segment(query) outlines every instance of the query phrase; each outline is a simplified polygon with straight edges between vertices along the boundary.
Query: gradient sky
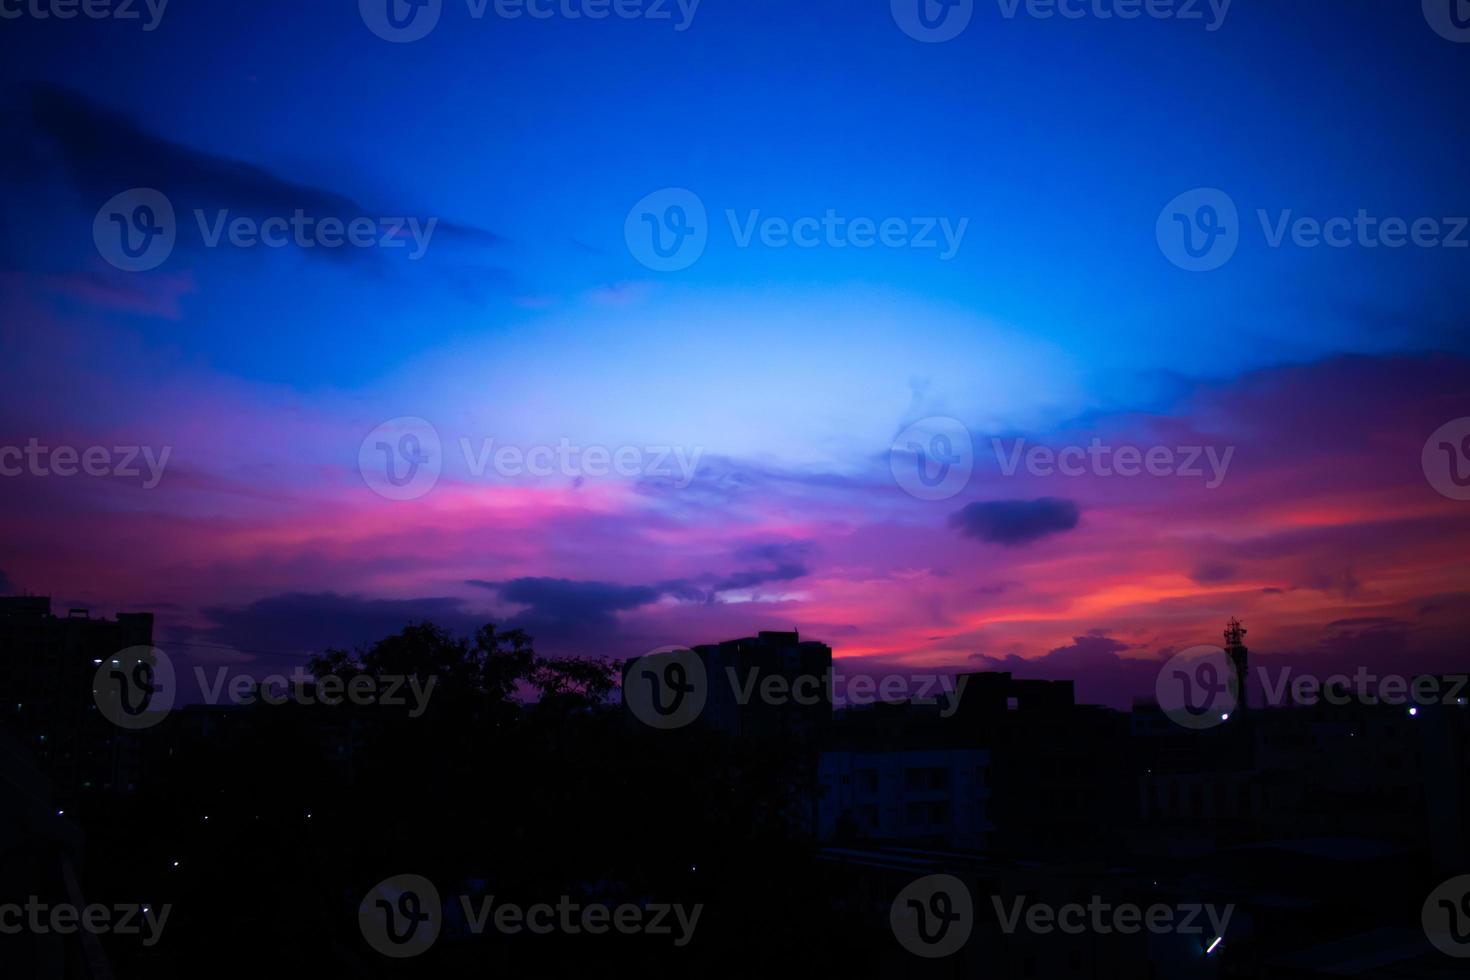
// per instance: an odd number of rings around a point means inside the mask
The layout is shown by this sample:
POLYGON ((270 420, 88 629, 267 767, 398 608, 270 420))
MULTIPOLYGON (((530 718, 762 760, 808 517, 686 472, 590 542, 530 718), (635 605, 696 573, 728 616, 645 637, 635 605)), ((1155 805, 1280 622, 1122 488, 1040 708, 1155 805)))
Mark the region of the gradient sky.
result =
POLYGON ((1215 641, 1227 615, 1246 619, 1254 649, 1336 662, 1463 658, 1470 619, 1470 504, 1435 491, 1420 458, 1431 432, 1470 413, 1470 248, 1270 247, 1255 215, 1439 218, 1470 215, 1464 106, 1470 47, 1440 37, 1415 3, 1236 0, 1217 30, 1177 19, 1036 19, 978 0, 967 31, 945 43, 919 43, 900 30, 887 2, 704 0, 684 31, 668 20, 475 19, 455 0, 424 40, 389 44, 368 30, 355 2, 170 3, 155 30, 120 21, 0 19, 5 144, 0 202, 0 444, 171 447, 164 477, 0 477, 0 584, 99 611, 154 610, 161 646, 188 662, 276 666, 326 646, 362 643, 423 615, 463 630, 488 618, 530 628, 546 652, 623 656, 785 627, 828 642, 853 666, 991 667, 1091 676, 1083 696, 1120 698, 1106 678, 1182 646, 1215 641), (204 248, 191 211, 261 217, 315 213, 439 220, 421 260, 394 249, 204 248), (678 448, 700 461, 694 479, 476 476, 459 453, 459 441, 678 448), (745 215, 968 220, 960 250, 739 247, 725 211, 745 215), (993 439, 1044 445, 1208 446, 1233 453, 1225 479, 1004 474, 993 439), (156 187, 179 212, 179 244, 158 269, 126 273, 108 264, 93 242, 93 217, 115 193, 156 187), (1200 186, 1225 191, 1241 212, 1239 250, 1215 272, 1186 272, 1165 257, 1154 230, 1166 202, 1200 186), (358 449, 376 425, 404 415, 429 419, 443 440, 442 477, 422 498, 386 500, 364 482, 358 449), (666 187, 690 189, 709 210, 709 247, 690 268, 656 273, 637 261, 623 234, 634 202, 666 187), (974 476, 954 497, 919 500, 893 478, 889 447, 909 424, 935 415, 958 419, 973 436, 974 476))

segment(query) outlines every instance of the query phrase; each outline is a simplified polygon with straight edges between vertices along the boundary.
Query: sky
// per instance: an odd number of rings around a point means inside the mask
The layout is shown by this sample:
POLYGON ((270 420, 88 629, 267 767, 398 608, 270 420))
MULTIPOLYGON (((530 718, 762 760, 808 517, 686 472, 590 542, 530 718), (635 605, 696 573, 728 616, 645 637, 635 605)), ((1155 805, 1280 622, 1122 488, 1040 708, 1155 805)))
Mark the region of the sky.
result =
POLYGON ((324 648, 369 642, 423 617, 466 632, 485 620, 529 629, 543 652, 617 657, 784 628, 830 643, 847 670, 1010 669, 1027 676, 1077 676, 1083 697, 1122 702, 1160 656, 1217 638, 1229 615, 1247 621, 1253 650, 1320 664, 1431 665, 1465 655, 1470 504, 1456 478, 1470 463, 1470 186, 1463 181, 1470 40, 1438 2, 1159 3, 1127 19, 1128 0, 1040 2, 878 0, 624 0, 598 20, 596 0, 392 2, 222 4, 175 0, 62 19, 55 0, 0 0, 0 132, 0 586, 103 613, 154 611, 158 645, 187 664, 277 667, 324 648))

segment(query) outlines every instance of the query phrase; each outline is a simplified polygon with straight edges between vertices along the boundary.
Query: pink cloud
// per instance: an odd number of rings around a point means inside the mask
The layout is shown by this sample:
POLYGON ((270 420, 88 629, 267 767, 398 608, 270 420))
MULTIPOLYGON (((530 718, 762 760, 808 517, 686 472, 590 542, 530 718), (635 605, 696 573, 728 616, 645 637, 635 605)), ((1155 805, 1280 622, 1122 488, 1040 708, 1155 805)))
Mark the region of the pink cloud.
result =
POLYGON ((1100 629, 1144 660, 1170 649, 1214 641, 1226 616, 1245 617, 1260 648, 1316 656, 1343 633, 1327 623, 1369 617, 1404 622, 1412 651, 1456 624, 1420 613, 1451 582, 1465 580, 1465 505, 1434 493, 1418 466, 1421 441, 1453 413, 1470 414, 1457 364, 1430 359, 1329 362, 1263 372, 1197 392, 1184 418, 1122 416, 1094 419, 1088 430, 1033 434, 1034 443, 1213 441, 1236 448, 1227 478, 1215 489, 1179 478, 1005 475, 983 466, 966 492, 948 501, 916 501, 893 484, 881 459, 871 474, 839 478, 752 470, 736 480, 676 489, 615 480, 492 481, 447 474, 425 498, 397 503, 374 495, 355 471, 356 448, 369 419, 326 414, 322 404, 262 410, 258 391, 181 379, 136 412, 137 424, 172 438, 176 467, 154 491, 98 480, 0 480, 0 527, 10 544, 2 571, 21 589, 82 597, 106 609, 169 601, 163 624, 175 633, 213 628, 202 608, 242 607, 273 595, 329 593, 387 600, 440 597, 471 615, 504 620, 521 609, 468 582, 547 578, 653 589, 657 599, 618 610, 598 634, 560 638, 554 651, 630 655, 665 644, 704 642, 771 628, 793 628, 833 643, 839 656, 935 667, 1021 660, 1057 664, 1055 652, 1100 629), (1035 499, 1046 495, 1076 502, 1077 526, 1011 548, 957 533, 949 516, 971 501, 1035 499), (800 574, 764 575, 750 548, 775 541, 804 546, 800 574), (666 585, 748 583, 691 602, 666 585))

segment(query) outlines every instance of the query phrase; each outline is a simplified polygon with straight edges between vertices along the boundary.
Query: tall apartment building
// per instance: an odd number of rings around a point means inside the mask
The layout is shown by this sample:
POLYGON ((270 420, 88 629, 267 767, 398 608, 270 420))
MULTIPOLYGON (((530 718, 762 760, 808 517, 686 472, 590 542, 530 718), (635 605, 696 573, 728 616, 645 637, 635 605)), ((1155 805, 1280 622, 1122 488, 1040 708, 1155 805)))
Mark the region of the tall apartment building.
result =
POLYGON ((86 609, 70 609, 64 617, 53 614, 50 597, 0 596, 0 722, 21 741, 42 770, 52 778, 56 798, 61 802, 88 791, 129 791, 138 781, 136 739, 109 724, 97 709, 92 693, 94 675, 105 659, 128 647, 152 645, 153 621, 152 613, 121 613, 116 619, 92 618, 86 609))

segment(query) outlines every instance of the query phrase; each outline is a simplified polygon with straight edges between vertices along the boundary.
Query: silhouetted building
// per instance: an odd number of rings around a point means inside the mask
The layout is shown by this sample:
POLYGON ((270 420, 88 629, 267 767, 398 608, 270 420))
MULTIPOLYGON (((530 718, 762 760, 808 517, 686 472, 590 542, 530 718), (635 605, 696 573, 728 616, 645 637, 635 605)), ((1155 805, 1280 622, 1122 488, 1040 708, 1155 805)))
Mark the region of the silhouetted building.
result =
POLYGON ((831 684, 832 650, 827 644, 801 640, 797 631, 761 631, 756 636, 694 647, 705 668, 709 691, 702 718, 706 724, 729 734, 747 738, 814 738, 827 728, 832 716, 831 684))
POLYGON ((1134 709, 1134 750, 1138 767, 1138 848, 1169 854, 1203 853, 1240 843, 1289 837, 1314 838, 1357 836, 1430 849, 1435 867, 1453 871, 1467 859, 1467 808, 1470 804, 1470 706, 1454 704, 1413 706, 1355 702, 1256 709, 1243 719, 1195 732, 1174 726, 1150 705, 1134 709))
POLYGON ((1238 619, 1231 617, 1224 631, 1225 651, 1234 676, 1235 690, 1238 698, 1236 712, 1242 714, 1249 709, 1248 670, 1248 650, 1244 643, 1243 639, 1247 632, 1238 619))
POLYGON ((965 744, 987 749, 990 756, 991 820, 994 826, 992 846, 1013 853, 1057 854, 1094 852, 1114 845, 1130 805, 1126 788, 1130 776, 1126 715, 1103 707, 1076 704, 1072 681, 1020 680, 1005 672, 958 674, 954 683, 962 692, 953 722, 965 744))
MULTIPOLYGON (((77 871, 84 851, 84 836, 74 820, 52 797, 51 783, 23 745, 0 732, 0 897, 0 903, 23 903, 33 896, 48 904, 70 901, 81 908, 77 871)), ((12 919, 0 940, 0 957, 6 976, 47 977, 107 977, 96 937, 80 931, 66 936, 55 932, 37 934, 15 929, 12 919)))
POLYGON ((78 793, 95 790, 133 790, 139 776, 136 737, 110 725, 98 712, 92 693, 94 675, 105 659, 126 648, 152 644, 153 617, 151 613, 122 613, 114 620, 91 618, 86 609, 71 609, 65 617, 53 615, 48 597, 0 597, 0 716, 52 778, 58 799, 67 800, 78 793))

